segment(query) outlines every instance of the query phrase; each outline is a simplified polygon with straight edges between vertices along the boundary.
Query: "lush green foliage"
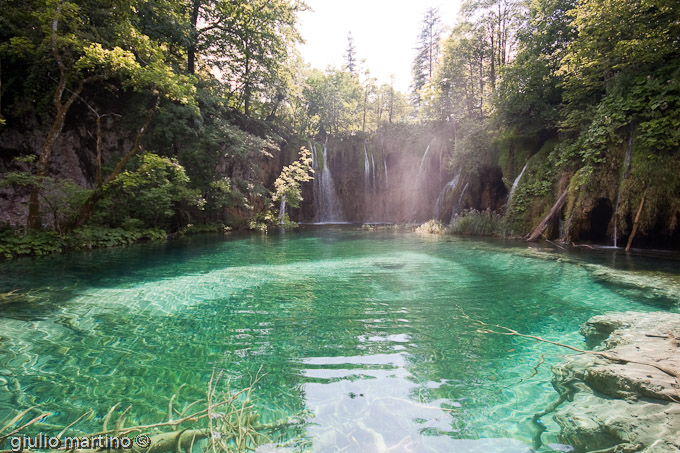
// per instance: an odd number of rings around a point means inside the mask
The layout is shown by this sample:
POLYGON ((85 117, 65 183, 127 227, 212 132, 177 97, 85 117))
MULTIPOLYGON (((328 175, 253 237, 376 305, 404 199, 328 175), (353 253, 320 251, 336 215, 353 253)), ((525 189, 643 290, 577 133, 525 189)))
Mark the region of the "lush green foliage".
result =
POLYGON ((275 191, 272 197, 272 201, 281 201, 285 200, 288 206, 297 208, 302 200, 301 187, 301 183, 307 182, 313 179, 311 152, 303 147, 299 153, 299 159, 287 166, 283 167, 280 175, 275 182, 275 191))
POLYGON ((53 231, 31 231, 23 235, 12 229, 5 229, 0 232, 0 257, 7 259, 23 256, 40 256, 70 250, 88 249, 128 245, 141 240, 165 240, 166 232, 161 229, 144 229, 128 230, 121 228, 107 228, 88 226, 63 235, 53 231))
MULTIPOLYGON (((535 199, 548 200, 568 183, 572 190, 616 199, 616 220, 626 229, 644 195, 641 231, 657 228, 672 232, 680 221, 679 178, 672 166, 680 160, 680 5, 673 0, 466 0, 458 22, 442 40, 444 26, 436 9, 427 9, 417 41, 411 106, 391 84, 379 84, 360 60, 361 45, 348 37, 345 68, 310 69, 296 54, 298 13, 308 8, 302 0, 159 0, 151 2, 139 0, 5 0, 0 18, 0 127, 43 134, 33 150, 21 149, 1 183, 29 196, 29 229, 50 228, 61 236, 82 225, 134 229, 158 227, 177 232, 189 225, 239 223, 260 229, 279 223, 272 201, 297 206, 301 199, 300 184, 309 180, 309 157, 277 159, 284 143, 326 135, 367 135, 408 122, 437 123, 452 132, 448 165, 473 179, 500 165, 507 189, 529 157, 533 163, 515 191, 507 212, 514 228, 531 221, 546 207, 535 199), (52 149, 65 131, 79 133, 89 187, 65 177, 56 177, 50 167, 52 149), (548 152, 540 152, 547 142, 556 143, 548 152), (606 186, 616 184, 615 195, 606 186)), ((483 216, 472 213, 466 221, 472 231, 483 216)), ((572 197, 571 211, 587 197, 572 197)))
POLYGON ((448 231, 453 234, 479 236, 506 236, 508 231, 501 215, 490 211, 479 211, 472 209, 464 211, 455 217, 449 226, 448 231))
POLYGON ((551 199, 554 191, 568 181, 578 190, 611 200, 620 209, 615 214, 623 231, 628 228, 644 192, 648 204, 642 212, 641 228, 659 228, 672 232, 680 220, 677 199, 678 175, 668 171, 670 162, 676 162, 680 153, 680 38, 680 4, 669 0, 580 0, 537 0, 530 3, 470 0, 462 7, 462 20, 443 42, 442 56, 433 77, 420 91, 422 102, 420 117, 427 120, 454 123, 457 132, 449 164, 472 175, 501 161, 507 176, 508 187, 522 167, 513 156, 517 148, 533 147, 534 163, 517 188, 508 211, 513 225, 517 226, 519 218, 532 223, 546 205, 539 203, 530 215, 525 215, 538 199, 551 199), (539 153, 543 143, 557 141, 550 153, 539 153))
POLYGON ((287 116, 286 101, 295 89, 289 57, 298 41, 297 13, 307 8, 302 1, 245 1, 227 2, 206 0, 145 2, 136 0, 87 2, 83 1, 32 0, 25 2, 5 1, 0 19, 0 53, 2 89, 0 109, 3 125, 18 131, 33 129, 45 132, 47 138, 36 159, 13 163, 13 170, 3 176, 3 184, 31 194, 30 208, 38 222, 29 220, 30 228, 49 227, 62 233, 91 219, 94 225, 178 228, 199 218, 203 221, 225 222, 225 208, 237 208, 253 215, 270 195, 264 186, 263 163, 272 158, 284 140, 273 124, 278 113, 287 116), (85 131, 98 143, 87 147, 83 160, 97 163, 93 190, 81 188, 69 179, 55 179, 50 173, 51 152, 64 127, 85 131), (100 149, 102 138, 105 144, 118 141, 117 148, 100 149), (101 119, 108 117, 102 130, 101 119))
POLYGON ((299 153, 299 159, 287 166, 284 166, 279 176, 275 182, 275 191, 272 195, 272 201, 279 201, 279 213, 277 216, 273 210, 273 204, 269 203, 269 209, 252 218, 249 223, 249 229, 267 233, 268 229, 273 227, 290 228, 296 228, 297 224, 291 221, 286 211, 286 206, 297 208, 302 200, 302 196, 301 183, 309 181, 313 179, 313 175, 311 152, 303 147, 299 153))
POLYGON ((106 203, 102 203, 101 215, 111 223, 116 224, 116 220, 123 221, 130 218, 141 220, 143 224, 155 227, 164 226, 173 215, 176 204, 181 202, 200 207, 205 203, 198 191, 188 186, 189 180, 183 167, 174 159, 159 156, 152 153, 145 153, 139 157, 135 170, 127 170, 106 187, 107 195, 106 203))

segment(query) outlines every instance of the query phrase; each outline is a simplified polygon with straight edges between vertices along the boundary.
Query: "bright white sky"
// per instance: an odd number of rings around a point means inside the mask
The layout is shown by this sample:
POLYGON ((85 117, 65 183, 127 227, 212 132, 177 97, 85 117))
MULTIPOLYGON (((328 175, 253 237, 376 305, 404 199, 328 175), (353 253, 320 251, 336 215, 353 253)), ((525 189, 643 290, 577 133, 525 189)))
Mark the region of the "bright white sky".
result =
POLYGON ((358 60, 365 59, 372 76, 377 78, 379 83, 389 83, 390 74, 395 74, 395 88, 407 94, 411 81, 411 66, 424 13, 429 6, 438 7, 445 30, 444 37, 448 34, 448 28, 455 24, 461 0, 305 0, 312 10, 300 14, 300 31, 306 43, 301 46, 302 57, 313 67, 323 70, 329 65, 343 67, 348 32, 352 32, 358 60))

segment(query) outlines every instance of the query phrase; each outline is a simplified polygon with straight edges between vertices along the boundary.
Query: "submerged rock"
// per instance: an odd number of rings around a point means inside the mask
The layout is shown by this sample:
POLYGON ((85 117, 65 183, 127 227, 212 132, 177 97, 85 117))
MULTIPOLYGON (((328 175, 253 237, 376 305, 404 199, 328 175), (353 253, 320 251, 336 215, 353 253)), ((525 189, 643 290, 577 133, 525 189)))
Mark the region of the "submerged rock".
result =
POLYGON ((594 316, 582 326, 581 331, 591 346, 621 360, 615 361, 591 354, 577 355, 554 367, 553 386, 569 400, 557 410, 554 416, 556 422, 560 425, 563 442, 573 446, 576 452, 608 451, 627 452, 661 452, 680 451, 680 382, 673 374, 680 375, 680 314, 664 312, 652 313, 625 312, 594 316))

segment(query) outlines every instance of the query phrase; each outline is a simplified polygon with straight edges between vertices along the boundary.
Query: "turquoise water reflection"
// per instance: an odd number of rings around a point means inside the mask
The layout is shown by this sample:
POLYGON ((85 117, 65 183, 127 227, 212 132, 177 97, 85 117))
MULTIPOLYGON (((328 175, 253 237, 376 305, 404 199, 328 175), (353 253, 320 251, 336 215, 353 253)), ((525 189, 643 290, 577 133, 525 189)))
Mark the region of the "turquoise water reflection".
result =
MULTIPOLYGON (((291 428, 287 436, 294 450, 405 451, 527 451, 536 439, 537 426, 529 420, 557 397, 550 383, 550 367, 566 353, 550 345, 481 332, 471 318, 583 347, 577 326, 591 316, 608 311, 677 310, 675 262, 661 261, 663 273, 651 275, 612 268, 629 267, 646 271, 655 264, 640 258, 626 261, 607 253, 566 255, 479 241, 425 238, 406 233, 366 232, 344 229, 319 229, 269 236, 204 237, 170 243, 4 263, 1 270, 0 292, 18 288, 32 291, 27 300, 4 305, 0 322, 0 421, 34 404, 55 413, 47 422, 64 426, 92 407, 99 417, 78 424, 83 432, 99 430, 103 416, 113 404, 132 405, 130 423, 148 423, 166 420, 169 399, 185 383, 180 395, 186 401, 203 398, 213 369, 223 371, 234 389, 247 385, 260 368, 265 374, 254 395, 265 422, 300 413, 305 421, 291 428), (658 291, 640 288, 639 281, 658 281, 658 291)), ((541 450, 549 451, 545 445, 558 442, 556 425, 546 416, 541 450)))

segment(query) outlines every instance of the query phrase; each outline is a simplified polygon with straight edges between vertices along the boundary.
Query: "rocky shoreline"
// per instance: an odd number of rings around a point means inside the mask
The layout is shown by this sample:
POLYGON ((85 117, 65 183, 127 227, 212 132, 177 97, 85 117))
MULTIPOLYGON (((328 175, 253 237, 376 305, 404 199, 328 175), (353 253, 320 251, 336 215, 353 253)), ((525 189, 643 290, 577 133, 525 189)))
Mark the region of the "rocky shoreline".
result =
POLYGON ((565 401, 554 413, 554 419, 560 425, 562 440, 580 452, 680 452, 680 346, 680 314, 664 312, 648 313, 625 312, 594 316, 580 328, 590 347, 621 360, 617 361, 591 354, 574 355, 553 368, 553 385, 565 401))

